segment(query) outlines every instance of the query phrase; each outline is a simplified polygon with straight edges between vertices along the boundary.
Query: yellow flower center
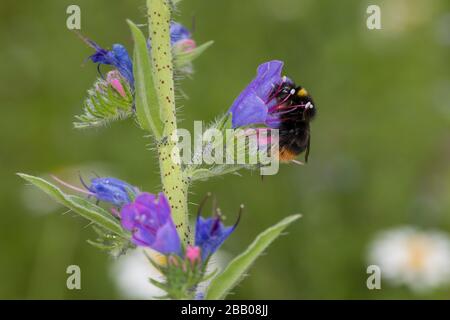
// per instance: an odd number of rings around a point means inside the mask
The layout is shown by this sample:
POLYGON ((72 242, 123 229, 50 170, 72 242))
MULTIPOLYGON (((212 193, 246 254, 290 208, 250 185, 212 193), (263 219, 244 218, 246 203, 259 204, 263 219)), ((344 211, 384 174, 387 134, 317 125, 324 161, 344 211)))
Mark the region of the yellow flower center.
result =
POLYGON ((424 268, 426 262, 430 252, 430 245, 431 247, 430 241, 421 236, 415 236, 409 241, 408 246, 408 252, 409 252, 407 264, 409 268, 416 270, 420 270, 424 268))

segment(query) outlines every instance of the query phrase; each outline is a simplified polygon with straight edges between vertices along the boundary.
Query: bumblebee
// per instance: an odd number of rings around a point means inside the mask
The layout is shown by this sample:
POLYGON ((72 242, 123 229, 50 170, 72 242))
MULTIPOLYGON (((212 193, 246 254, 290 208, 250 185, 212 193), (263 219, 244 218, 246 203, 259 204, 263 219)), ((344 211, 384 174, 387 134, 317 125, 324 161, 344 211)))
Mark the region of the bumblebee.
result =
POLYGON ((305 151, 305 162, 307 162, 309 156, 311 140, 310 126, 310 122, 317 114, 316 108, 312 98, 306 89, 300 86, 296 86, 292 81, 284 80, 281 85, 274 89, 271 96, 276 102, 271 112, 278 117, 279 125, 279 159, 286 162, 291 161, 305 151))

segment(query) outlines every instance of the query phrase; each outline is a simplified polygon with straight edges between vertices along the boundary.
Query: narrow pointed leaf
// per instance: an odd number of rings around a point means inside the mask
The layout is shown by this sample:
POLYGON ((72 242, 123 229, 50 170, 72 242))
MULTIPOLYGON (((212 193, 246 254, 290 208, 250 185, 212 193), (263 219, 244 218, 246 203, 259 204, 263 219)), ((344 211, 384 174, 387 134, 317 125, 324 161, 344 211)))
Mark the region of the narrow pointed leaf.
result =
POLYGON ((213 279, 210 284, 206 295, 206 299, 211 300, 220 299, 224 299, 229 292, 238 284, 247 270, 253 263, 263 252, 282 232, 286 227, 302 216, 297 214, 287 217, 275 225, 269 228, 257 236, 253 243, 241 254, 234 259, 230 263, 224 271, 213 279))
POLYGON ((153 133, 156 139, 160 139, 163 126, 159 113, 158 101, 154 87, 150 59, 146 40, 144 35, 142 32, 132 21, 128 20, 128 22, 134 41, 134 48, 133 71, 135 79, 135 101, 137 118, 139 123, 142 128, 153 133))
POLYGON ((179 52, 178 50, 174 50, 174 64, 175 68, 180 69, 185 66, 187 65, 197 58, 208 48, 215 42, 213 41, 209 41, 187 52, 179 52))
POLYGON ((21 173, 18 173, 18 175, 43 191, 56 201, 94 223, 124 238, 128 238, 128 234, 124 231, 118 221, 111 216, 111 214, 104 209, 80 197, 66 194, 60 189, 54 185, 41 178, 21 173))

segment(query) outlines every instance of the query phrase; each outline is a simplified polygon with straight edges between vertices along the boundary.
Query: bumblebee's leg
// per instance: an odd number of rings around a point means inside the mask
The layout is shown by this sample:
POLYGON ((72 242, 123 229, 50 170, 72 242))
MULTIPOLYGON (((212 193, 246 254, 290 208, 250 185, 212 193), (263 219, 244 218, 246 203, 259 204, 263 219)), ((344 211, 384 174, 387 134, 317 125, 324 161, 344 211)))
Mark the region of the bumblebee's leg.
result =
POLYGON ((308 161, 310 150, 310 144, 311 136, 312 135, 308 134, 308 138, 306 150, 305 155, 305 163, 309 162, 308 161))
POLYGON ((294 159, 292 159, 291 162, 298 165, 303 165, 306 164, 302 162, 294 159))

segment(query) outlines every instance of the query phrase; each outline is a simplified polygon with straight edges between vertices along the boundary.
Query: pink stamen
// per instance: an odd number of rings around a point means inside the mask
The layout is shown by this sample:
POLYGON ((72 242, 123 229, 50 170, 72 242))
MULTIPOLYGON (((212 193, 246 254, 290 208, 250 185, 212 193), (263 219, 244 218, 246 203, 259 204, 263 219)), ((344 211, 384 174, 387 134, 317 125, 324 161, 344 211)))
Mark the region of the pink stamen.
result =
POLYGON ((66 182, 53 175, 50 176, 59 183, 75 191, 83 193, 87 195, 93 196, 95 194, 91 192, 89 192, 85 190, 69 184, 69 183, 66 182))
POLYGON ((287 101, 290 97, 291 96, 293 95, 290 93, 279 103, 281 105, 287 101))
POLYGON ((284 111, 276 112, 276 115, 279 115, 288 113, 293 111, 296 109, 301 108, 305 109, 306 105, 302 104, 298 104, 300 105, 294 105, 288 106, 282 105, 278 105, 269 109, 269 113, 274 113, 274 111, 285 109, 284 111))
POLYGON ((276 95, 280 92, 283 85, 286 81, 286 77, 284 77, 283 76, 282 81, 278 86, 277 89, 273 91, 273 92, 269 97, 267 102, 265 103, 267 104, 276 97, 276 95))

